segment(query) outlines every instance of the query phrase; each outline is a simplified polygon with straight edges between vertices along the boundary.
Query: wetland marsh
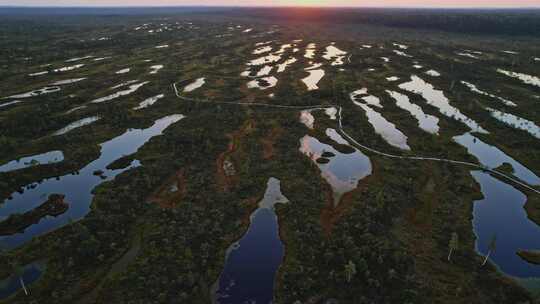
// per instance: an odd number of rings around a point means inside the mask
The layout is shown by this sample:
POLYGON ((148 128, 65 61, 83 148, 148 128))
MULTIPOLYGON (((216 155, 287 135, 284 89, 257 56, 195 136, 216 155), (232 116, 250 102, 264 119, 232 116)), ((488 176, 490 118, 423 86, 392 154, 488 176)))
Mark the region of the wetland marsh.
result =
MULTIPOLYGON (((417 12, 335 9, 317 11, 317 17, 299 9, 173 9, 167 12, 149 8, 132 15, 121 9, 83 14, 78 9, 57 11, 63 16, 7 13, 1 20, 0 66, 0 303, 343 303, 536 303, 540 286, 540 115, 538 104, 540 100, 540 36, 529 28, 539 27, 539 12, 481 12, 495 19, 470 18, 464 22, 479 32, 468 36, 460 26, 448 27, 443 19, 426 19, 417 12), (504 16, 522 31, 512 37, 498 20, 504 16), (327 24, 339 12, 343 22, 327 24), (422 21, 419 28, 409 25, 410 18, 422 21)), ((466 12, 447 13, 462 18, 466 12)), ((442 18, 437 11, 424 13, 442 18)))

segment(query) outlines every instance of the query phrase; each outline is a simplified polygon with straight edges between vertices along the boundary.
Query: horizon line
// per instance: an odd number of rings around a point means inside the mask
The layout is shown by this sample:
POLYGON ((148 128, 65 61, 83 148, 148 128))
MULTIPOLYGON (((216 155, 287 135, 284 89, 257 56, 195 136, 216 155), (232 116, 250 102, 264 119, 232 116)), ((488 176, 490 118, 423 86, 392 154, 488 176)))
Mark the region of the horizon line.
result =
POLYGON ((316 6, 308 5, 304 6, 300 5, 281 5, 277 6, 267 5, 180 5, 95 5, 97 6, 89 5, 0 5, 0 9, 5 8, 82 8, 80 9, 89 8, 108 8, 106 9, 115 8, 270 8, 296 8, 333 9, 337 8, 346 9, 376 8, 383 9, 461 9, 465 10, 486 9, 501 9, 512 10, 533 9, 535 10, 540 9, 540 4, 531 6, 521 6, 517 7, 509 6, 368 6, 316 6))

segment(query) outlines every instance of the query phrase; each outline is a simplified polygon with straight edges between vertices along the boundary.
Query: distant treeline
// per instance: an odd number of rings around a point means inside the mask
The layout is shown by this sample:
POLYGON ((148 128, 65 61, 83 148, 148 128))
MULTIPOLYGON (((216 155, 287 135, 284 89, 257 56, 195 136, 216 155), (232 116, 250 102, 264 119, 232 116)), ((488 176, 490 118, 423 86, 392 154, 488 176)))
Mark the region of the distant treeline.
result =
POLYGON ((171 15, 179 15, 185 17, 209 16, 220 22, 228 18, 250 19, 271 22, 311 22, 353 24, 365 24, 416 29, 424 29, 473 34, 485 34, 531 36, 540 36, 540 9, 450 9, 362 8, 264 8, 230 7, 143 7, 101 8, 42 8, 0 7, 0 15, 16 17, 34 16, 67 15, 71 16, 94 15, 104 16, 171 15))
POLYGON ((317 9, 295 8, 253 9, 246 9, 230 11, 226 14, 267 19, 275 21, 283 20, 292 21, 304 21, 328 23, 355 24, 365 24, 416 29, 439 30, 449 32, 506 35, 540 36, 540 9, 493 10, 481 9, 374 9, 366 8, 352 9, 317 9))

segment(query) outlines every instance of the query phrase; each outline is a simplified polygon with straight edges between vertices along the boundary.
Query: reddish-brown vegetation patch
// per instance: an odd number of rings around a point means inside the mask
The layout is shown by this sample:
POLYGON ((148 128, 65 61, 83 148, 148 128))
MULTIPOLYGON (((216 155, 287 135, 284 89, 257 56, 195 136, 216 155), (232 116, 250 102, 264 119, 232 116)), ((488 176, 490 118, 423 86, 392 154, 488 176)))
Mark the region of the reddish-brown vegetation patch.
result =
POLYGON ((238 177, 236 171, 236 164, 233 155, 238 149, 242 138, 249 134, 254 127, 254 122, 248 119, 240 129, 230 134, 226 135, 230 140, 227 150, 221 153, 216 160, 217 174, 216 178, 218 186, 221 191, 229 191, 237 182, 238 177))
POLYGON ((262 138, 261 141, 263 149, 263 159, 267 160, 272 158, 275 154, 275 150, 274 145, 277 140, 282 135, 283 131, 283 129, 279 127, 273 127, 270 131, 267 136, 262 138))
POLYGON ((183 170, 180 170, 172 176, 165 181, 163 185, 158 188, 151 196, 148 200, 157 204, 163 208, 175 208, 185 195, 187 188, 187 184, 185 176, 183 170))
POLYGON ((343 195, 335 207, 332 189, 329 186, 326 192, 327 199, 327 203, 324 209, 322 210, 320 219, 322 228, 326 235, 330 236, 335 225, 343 216, 347 214, 354 202, 360 194, 367 192, 367 185, 369 180, 371 176, 366 177, 366 178, 359 182, 358 187, 354 190, 343 195))

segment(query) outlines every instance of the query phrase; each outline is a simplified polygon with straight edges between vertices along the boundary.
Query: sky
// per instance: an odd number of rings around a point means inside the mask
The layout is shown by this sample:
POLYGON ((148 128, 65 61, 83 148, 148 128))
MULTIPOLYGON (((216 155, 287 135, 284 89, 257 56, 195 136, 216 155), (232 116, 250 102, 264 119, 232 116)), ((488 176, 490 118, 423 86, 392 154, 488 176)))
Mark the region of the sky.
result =
POLYGON ((213 6, 314 6, 337 7, 428 7, 507 7, 511 8, 528 7, 540 7, 540 0, 430 0, 205 0, 201 1, 193 0, 0 0, 0 6, 105 6, 213 6))

